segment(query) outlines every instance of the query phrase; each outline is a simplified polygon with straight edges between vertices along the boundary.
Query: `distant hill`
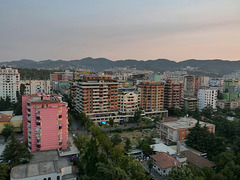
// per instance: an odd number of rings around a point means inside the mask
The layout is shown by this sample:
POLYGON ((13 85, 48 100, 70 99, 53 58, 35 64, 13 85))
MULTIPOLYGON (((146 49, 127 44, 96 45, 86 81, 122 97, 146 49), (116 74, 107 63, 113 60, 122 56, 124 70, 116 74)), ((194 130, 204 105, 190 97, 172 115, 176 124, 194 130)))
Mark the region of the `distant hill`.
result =
POLYGON ((222 76, 231 73, 236 70, 240 70, 240 61, 215 60, 195 60, 193 59, 180 62, 171 61, 166 59, 149 60, 145 61, 131 60, 123 60, 113 61, 108 59, 102 58, 98 58, 94 59, 89 57, 78 60, 71 60, 67 61, 63 60, 55 60, 57 61, 50 60, 36 61, 24 59, 17 61, 5 62, 1 62, 0 65, 4 65, 19 68, 25 68, 48 69, 58 69, 63 70, 68 69, 85 68, 89 69, 93 71, 100 71, 111 68, 116 67, 134 67, 140 70, 143 69, 147 70, 151 70, 155 72, 159 72, 180 70, 188 66, 194 67, 198 68, 194 73, 198 74, 216 76, 222 76))

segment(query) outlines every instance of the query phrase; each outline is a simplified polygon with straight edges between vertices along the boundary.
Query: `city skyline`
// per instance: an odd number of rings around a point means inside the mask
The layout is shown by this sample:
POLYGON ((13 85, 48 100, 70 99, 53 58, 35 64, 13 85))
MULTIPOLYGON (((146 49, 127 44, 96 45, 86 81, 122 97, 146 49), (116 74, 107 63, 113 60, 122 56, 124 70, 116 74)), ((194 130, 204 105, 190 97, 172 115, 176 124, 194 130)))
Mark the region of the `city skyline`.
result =
POLYGON ((1 40, 0 47, 0 62, 24 59, 40 60, 51 59, 55 60, 62 59, 66 60, 81 59, 87 57, 99 58, 102 57, 113 60, 135 59, 140 60, 158 59, 163 58, 179 62, 188 59, 199 59, 203 60, 208 59, 240 60, 239 43, 240 37, 239 33, 240 29, 240 2, 236 0, 214 0, 210 2, 205 0, 199 2, 187 0, 179 1, 147 1, 142 0, 124 1, 80 1, 50 1, 8 1, 0 0, 1 4, 0 11, 1 40))

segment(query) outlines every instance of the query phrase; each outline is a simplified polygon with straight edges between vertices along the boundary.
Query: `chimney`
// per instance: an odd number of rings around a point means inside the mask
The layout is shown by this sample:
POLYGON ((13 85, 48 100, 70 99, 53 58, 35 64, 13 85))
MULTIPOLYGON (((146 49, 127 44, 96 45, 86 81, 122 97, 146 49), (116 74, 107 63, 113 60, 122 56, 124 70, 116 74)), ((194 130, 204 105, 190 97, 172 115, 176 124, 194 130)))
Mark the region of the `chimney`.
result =
POLYGON ((181 145, 180 141, 177 141, 177 150, 176 155, 178 156, 182 153, 180 151, 181 145))

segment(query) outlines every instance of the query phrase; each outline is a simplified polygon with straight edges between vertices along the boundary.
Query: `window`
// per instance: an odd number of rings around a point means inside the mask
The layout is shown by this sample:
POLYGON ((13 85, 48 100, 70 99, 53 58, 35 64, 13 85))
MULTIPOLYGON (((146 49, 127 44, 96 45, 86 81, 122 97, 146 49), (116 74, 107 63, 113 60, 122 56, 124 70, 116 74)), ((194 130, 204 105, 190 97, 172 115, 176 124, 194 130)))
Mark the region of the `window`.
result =
POLYGON ((57 176, 57 180, 60 180, 60 176, 57 176))
POLYGON ((51 177, 49 177, 48 180, 51 180, 51 177))

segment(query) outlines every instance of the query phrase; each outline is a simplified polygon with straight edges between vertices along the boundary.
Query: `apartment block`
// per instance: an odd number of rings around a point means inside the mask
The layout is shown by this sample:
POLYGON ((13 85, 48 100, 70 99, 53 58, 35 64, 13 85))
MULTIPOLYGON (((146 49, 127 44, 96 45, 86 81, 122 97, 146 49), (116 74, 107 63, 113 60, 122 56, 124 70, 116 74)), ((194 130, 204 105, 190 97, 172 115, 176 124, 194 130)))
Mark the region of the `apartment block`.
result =
POLYGON ((7 68, 5 69, 0 69, 0 97, 3 97, 1 98, 6 99, 8 97, 10 98, 11 102, 17 102, 17 92, 19 89, 20 74, 17 69, 7 68))
POLYGON ((201 86, 201 77, 195 76, 186 75, 185 77, 184 75, 184 95, 188 96, 192 96, 192 95, 196 96, 201 86))
POLYGON ((50 75, 50 79, 51 83, 53 81, 70 80, 73 80, 73 72, 68 71, 70 70, 65 70, 65 72, 54 72, 54 73, 50 75))
POLYGON ((139 99, 140 95, 135 91, 129 88, 121 88, 120 90, 119 88, 118 99, 118 112, 122 114, 134 114, 134 113, 139 107, 139 99))
POLYGON ((92 119, 96 122, 107 121, 113 116, 117 115, 118 109, 118 82, 107 76, 85 75, 83 76, 82 76, 80 80, 76 82, 75 88, 76 88, 75 106, 75 110, 79 112, 79 113, 84 112, 88 117, 92 119))
POLYGON ((63 102, 60 96, 56 95, 48 95, 44 93, 37 93, 39 94, 28 96, 23 96, 22 99, 23 128, 23 138, 25 142, 28 142, 28 148, 30 152, 40 151, 45 150, 58 149, 61 151, 67 149, 68 137, 68 107, 67 103, 63 102))
POLYGON ((138 86, 139 91, 141 95, 141 97, 140 108, 141 108, 146 111, 160 111, 164 110, 164 82, 160 82, 142 81, 138 86))
POLYGON ((186 110, 195 111, 198 107, 198 99, 197 98, 185 97, 187 98, 183 98, 184 107, 186 110))
POLYGON ((45 93, 50 94, 52 91, 52 87, 50 83, 50 80, 21 80, 19 84, 24 84, 25 86, 25 91, 24 93, 28 95, 40 93, 44 92, 45 93))
MULTIPOLYGON (((185 117, 178 119, 179 118, 166 119, 160 123, 159 124, 159 132, 161 139, 165 140, 167 143, 171 142, 175 142, 185 140, 187 136, 190 132, 189 130, 194 127, 198 121, 196 119, 187 117, 185 117)), ((213 124, 208 123, 200 121, 199 122, 200 126, 203 127, 205 126, 208 127, 209 131, 213 133, 215 133, 215 125, 213 124)))
POLYGON ((166 80, 165 84, 164 93, 164 108, 177 107, 182 107, 183 105, 183 83, 177 82, 179 83, 176 83, 172 80, 166 80))
POLYGON ((208 89, 200 89, 198 93, 198 107, 199 111, 201 111, 206 107, 210 107, 214 109, 218 108, 217 107, 217 100, 218 90, 208 89))

